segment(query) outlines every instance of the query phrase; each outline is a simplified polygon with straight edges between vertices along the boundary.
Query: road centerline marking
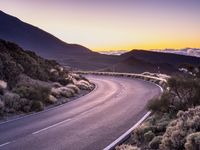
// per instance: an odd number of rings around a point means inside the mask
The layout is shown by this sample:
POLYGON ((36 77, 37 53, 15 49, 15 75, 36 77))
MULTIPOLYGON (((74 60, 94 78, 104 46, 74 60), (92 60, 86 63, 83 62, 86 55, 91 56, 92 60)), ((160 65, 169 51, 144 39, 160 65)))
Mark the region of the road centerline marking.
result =
POLYGON ((47 130, 55 127, 67 122, 71 120, 72 119, 69 119, 65 120, 55 124, 42 129, 32 133, 34 136, 34 134, 38 134, 39 133, 47 130))

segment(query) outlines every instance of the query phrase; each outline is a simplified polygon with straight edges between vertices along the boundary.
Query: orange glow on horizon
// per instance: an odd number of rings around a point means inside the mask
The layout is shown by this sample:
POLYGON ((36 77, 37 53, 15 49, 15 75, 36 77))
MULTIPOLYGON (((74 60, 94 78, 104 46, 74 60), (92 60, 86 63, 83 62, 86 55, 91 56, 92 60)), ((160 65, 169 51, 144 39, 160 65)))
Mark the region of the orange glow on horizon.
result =
POLYGON ((169 0, 165 1, 155 0, 150 1, 148 0, 125 0, 121 1, 95 0, 64 0, 52 0, 47 3, 46 1, 41 1, 13 0, 7 0, 5 1, 0 1, 0 9, 11 15, 15 16, 24 21, 40 28, 54 35, 67 43, 74 43, 82 45, 92 50, 97 51, 123 50, 142 49, 160 49, 171 48, 176 49, 188 47, 195 48, 200 48, 200 1, 194 0, 169 0))

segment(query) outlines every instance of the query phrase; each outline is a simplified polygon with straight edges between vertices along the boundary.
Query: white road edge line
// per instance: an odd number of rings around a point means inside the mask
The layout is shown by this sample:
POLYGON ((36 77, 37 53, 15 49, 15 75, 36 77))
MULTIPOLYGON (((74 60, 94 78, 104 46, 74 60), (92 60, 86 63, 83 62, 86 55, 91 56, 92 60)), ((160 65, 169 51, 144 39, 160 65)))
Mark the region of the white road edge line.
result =
POLYGON ((160 85, 153 83, 160 88, 162 94, 164 91, 163 89, 160 85))
POLYGON ((12 142, 7 142, 2 144, 1 143, 0 147, 6 146, 7 145, 11 143, 12 142))
POLYGON ((151 114, 150 110, 149 112, 146 113, 136 124, 123 134, 117 139, 105 148, 102 150, 109 150, 113 148, 122 140, 136 128, 151 114))
MULTIPOLYGON (((139 126, 145 119, 146 121, 146 119, 151 113, 151 111, 148 111, 136 124, 127 131, 114 141, 105 148, 102 150, 111 150, 112 149, 120 143, 120 141, 121 141, 125 138, 132 132, 133 132, 133 130, 139 126)), ((162 94, 164 91, 163 89, 160 85, 153 83, 154 84, 160 88, 162 94)))
POLYGON ((38 134, 39 133, 47 130, 51 128, 55 127, 59 125, 67 122, 71 120, 72 119, 69 119, 65 120, 50 126, 37 131, 32 133, 34 136, 34 134, 38 134))

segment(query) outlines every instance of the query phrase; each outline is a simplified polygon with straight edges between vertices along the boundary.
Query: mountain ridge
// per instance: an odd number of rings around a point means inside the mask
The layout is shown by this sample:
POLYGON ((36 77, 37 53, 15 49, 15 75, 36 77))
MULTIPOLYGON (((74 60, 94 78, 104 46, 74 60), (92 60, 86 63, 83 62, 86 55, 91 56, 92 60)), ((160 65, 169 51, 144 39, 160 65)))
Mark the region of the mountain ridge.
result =
POLYGON ((109 56, 94 52, 87 48, 81 45, 75 44, 69 44, 62 41, 53 35, 39 28, 29 24, 22 21, 17 18, 7 14, 2 11, 0 13, 0 39, 3 39, 7 41, 10 41, 17 44, 24 49, 27 50, 36 52, 39 55, 45 58, 58 60, 57 61, 65 66, 69 66, 73 68, 83 69, 90 70, 97 70, 101 68, 107 67, 108 65, 112 65, 118 61, 118 58, 114 56, 109 56))
MULTIPOLYGON (((68 54, 70 49, 70 53, 80 52, 85 53, 93 53, 92 51, 85 47, 77 44, 69 44, 63 41, 51 34, 37 27, 23 21, 19 19, 18 18, 5 13, 2 11, 0 11, 0 20, 1 24, 0 33, 0 38, 19 44, 23 49, 30 50, 34 50, 34 51, 42 56, 49 57, 55 57, 55 55, 51 54, 53 50, 54 51, 57 50, 59 54, 60 53, 64 52, 68 54), (48 53, 50 54, 48 56, 47 52, 48 53)), ((59 57, 63 55, 62 54, 57 56, 59 57)))

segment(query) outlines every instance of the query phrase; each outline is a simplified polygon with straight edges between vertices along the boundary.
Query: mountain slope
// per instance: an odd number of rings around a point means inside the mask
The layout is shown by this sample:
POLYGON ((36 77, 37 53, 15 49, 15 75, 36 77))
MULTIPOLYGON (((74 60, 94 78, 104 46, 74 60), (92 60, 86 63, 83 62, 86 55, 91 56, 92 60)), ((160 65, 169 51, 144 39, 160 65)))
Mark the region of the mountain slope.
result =
POLYGON ((120 57, 125 59, 130 57, 132 56, 137 59, 152 63, 166 63, 177 67, 182 64, 187 63, 193 65, 199 65, 200 63, 200 58, 189 56, 180 55, 176 54, 168 53, 155 52, 142 50, 134 50, 132 51, 131 51, 121 55, 120 57))
POLYGON ((17 18, 4 13, 4 12, 0 11, 0 23, 1 21, 0 30, 0 38, 17 43, 18 44, 24 48, 24 49, 33 50, 39 54, 46 57, 58 57, 62 56, 63 53, 71 54, 72 53, 86 53, 86 54, 91 52, 90 50, 82 46, 74 44, 68 44, 62 41, 50 34, 38 28, 24 22, 23 22, 17 18), (55 50, 57 53, 57 55, 55 55, 55 50))
POLYGON ((61 104, 62 102, 66 102, 66 98, 77 96, 82 93, 86 92, 85 90, 89 91, 93 89, 93 85, 85 78, 77 74, 72 73, 67 70, 60 65, 55 61, 45 59, 37 55, 33 52, 24 50, 17 45, 13 43, 5 41, 0 39, 0 120, 2 115, 33 111, 43 110, 44 106, 47 106, 54 103, 61 104), (65 97, 65 101, 61 100, 65 97))
POLYGON ((102 70, 107 71, 126 72, 138 73, 142 73, 147 71, 150 72, 155 72, 155 73, 159 72, 169 74, 178 73, 179 71, 178 69, 185 64, 189 64, 193 66, 197 66, 197 68, 200 64, 200 58, 196 57, 180 55, 176 54, 168 53, 157 52, 141 50, 133 50, 131 51, 123 54, 119 56, 122 61, 120 61, 114 65, 108 67, 102 70))
POLYGON ((143 60, 137 59, 134 57, 132 56, 114 65, 113 66, 103 70, 108 71, 124 72, 131 73, 141 73, 145 72, 162 73, 169 74, 174 73, 178 71, 174 66, 167 63, 153 63, 147 62, 143 60))
MULTIPOLYGON (((180 55, 166 53, 162 53, 147 51, 139 50, 135 50, 126 53, 120 56, 105 55, 90 51, 89 49, 84 47, 80 45, 73 44, 69 44, 62 41, 50 34, 38 28, 24 22, 23 22, 17 18, 4 13, 4 12, 0 11, 0 38, 10 41, 12 41, 16 43, 26 50, 30 50, 35 52, 40 55, 46 58, 51 58, 56 59, 60 64, 83 70, 97 70, 105 68, 109 68, 114 65, 116 66, 120 64, 124 66, 118 67, 119 72, 120 69, 125 70, 125 68, 130 68, 130 70, 126 69, 128 72, 133 71, 141 70, 143 69, 145 72, 145 66, 142 66, 143 63, 147 65, 146 63, 151 66, 154 65, 153 68, 157 68, 158 64, 172 65, 174 69, 180 65, 186 63, 199 66, 200 62, 199 58, 192 57, 180 55), (130 62, 131 60, 132 64, 135 60, 134 66, 135 70, 132 70, 131 65, 126 62, 130 62), (129 67, 124 67, 126 63, 129 67)), ((151 70, 154 71, 155 69, 151 70)))
POLYGON ((51 75, 50 70, 54 68, 59 65, 59 64, 54 61, 48 60, 38 56, 33 52, 29 51, 25 51, 17 45, 13 43, 7 42, 3 40, 0 39, 0 80, 3 80, 9 83, 11 83, 10 87, 14 86, 12 84, 16 82, 18 77, 23 74, 37 80, 47 81, 50 80, 51 75))
POLYGON ((74 44, 69 44, 64 42, 52 35, 36 27, 21 21, 17 18, 9 15, 1 11, 0 12, 0 38, 9 41, 13 42, 19 45, 24 49, 33 51, 43 57, 48 58, 56 59, 56 60, 64 65, 67 65, 76 68, 87 70, 95 70, 106 67, 113 64, 117 62, 117 57, 113 56, 109 56, 97 53, 90 50, 80 45, 74 44))

